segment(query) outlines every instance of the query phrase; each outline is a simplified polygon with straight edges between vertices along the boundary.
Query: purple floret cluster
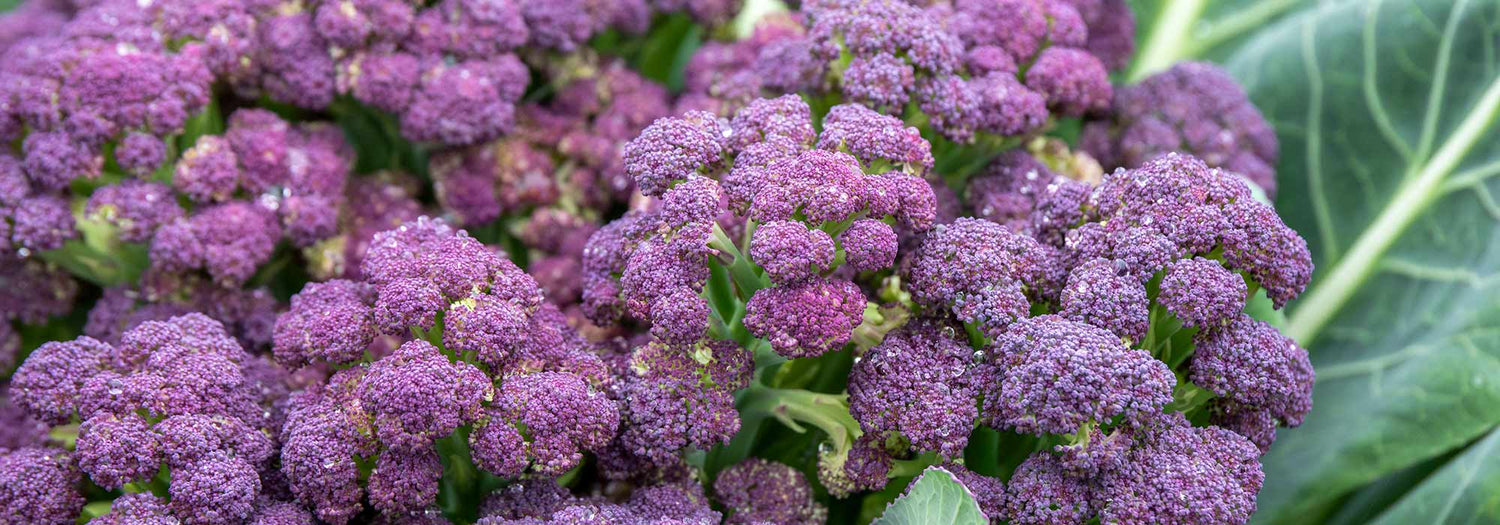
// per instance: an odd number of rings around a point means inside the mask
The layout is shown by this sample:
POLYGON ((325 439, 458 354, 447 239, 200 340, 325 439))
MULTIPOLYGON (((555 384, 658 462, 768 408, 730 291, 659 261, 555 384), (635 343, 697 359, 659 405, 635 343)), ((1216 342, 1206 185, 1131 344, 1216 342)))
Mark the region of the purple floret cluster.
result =
POLYGON ((584 308, 595 323, 611 323, 626 319, 650 324, 653 334, 669 335, 678 343, 709 337, 711 322, 704 307, 714 267, 738 266, 735 286, 749 296, 740 321, 750 335, 765 339, 776 352, 788 358, 815 356, 844 346, 862 320, 867 303, 863 291, 849 278, 856 272, 877 272, 895 263, 896 227, 916 232, 931 227, 936 213, 932 188, 917 175, 931 165, 930 145, 912 130, 858 105, 840 106, 826 119, 823 139, 814 132, 810 108, 799 97, 754 100, 728 120, 700 110, 656 121, 625 147, 625 165, 645 193, 658 198, 654 204, 606 226, 594 235, 584 253, 584 308))
POLYGON ((835 0, 805 2, 795 16, 764 20, 751 37, 736 43, 703 46, 687 69, 687 94, 678 108, 701 109, 728 115, 762 93, 801 92, 812 94, 835 93, 845 100, 898 116, 919 113, 934 132, 952 141, 971 142, 981 135, 1022 136, 1044 129, 1053 117, 1077 117, 1109 109, 1113 95, 1107 72, 1121 68, 1133 49, 1134 23, 1123 1, 1014 0, 933 2, 926 8, 895 0, 856 2, 835 0))
POLYGON ((531 209, 554 207, 596 210, 629 200, 635 184, 621 163, 620 147, 654 120, 669 113, 669 96, 665 88, 640 76, 616 60, 584 68, 547 103, 530 103, 517 109, 521 128, 513 135, 486 144, 444 152, 431 162, 439 203, 463 225, 480 225, 504 216, 524 217, 531 209))
POLYGON ((474 467, 502 479, 519 475, 558 476, 579 465, 585 452, 600 450, 610 443, 621 421, 620 406, 603 388, 611 378, 605 364, 572 329, 556 306, 545 302, 537 282, 497 252, 439 220, 422 218, 376 235, 363 261, 360 280, 336 280, 310 284, 292 299, 290 309, 275 321, 273 350, 278 361, 288 366, 354 365, 293 399, 283 434, 282 469, 292 493, 324 522, 345 523, 362 513, 366 496, 372 508, 388 515, 420 514, 434 507, 445 470, 437 452, 452 446, 465 447, 474 467), (368 479, 361 474, 362 462, 374 462, 368 479), (390 340, 403 341, 392 350, 390 340))
POLYGON ((1192 154, 1208 164, 1242 176, 1273 198, 1276 193, 1275 167, 1278 159, 1278 145, 1274 131, 1233 78, 1217 66, 1202 62, 1184 62, 1117 91, 1109 112, 1103 118, 1086 123, 1080 138, 1080 145, 1109 169, 1117 167, 1135 168, 1156 157, 1173 152, 1192 154))
MULTIPOLYGON (((10 392, 14 402, 34 418, 55 426, 81 420, 68 465, 97 485, 109 489, 165 486, 167 501, 141 504, 160 506, 160 515, 187 523, 239 523, 251 516, 267 478, 274 477, 275 438, 279 409, 273 394, 286 378, 261 371, 269 364, 245 352, 217 321, 196 313, 158 321, 146 321, 125 332, 115 345, 87 337, 68 342, 48 342, 33 352, 12 377, 10 392)), ((73 492, 74 514, 82 499, 70 483, 52 490, 73 492)))
POLYGON ((928 498, 927 487, 944 485, 990 523, 1247 523, 1265 479, 1259 463, 1283 430, 1307 419, 1316 378, 1306 349, 1280 331, 1275 317, 1311 283, 1310 245, 1265 202, 1275 192, 1276 135, 1240 87, 1213 65, 1185 62, 1130 86, 1110 83, 1134 59, 1135 18, 1125 0, 806 0, 762 16, 765 5, 741 0, 26 0, 0 17, 0 307, 0 523, 213 525, 794 524, 867 521, 928 498))

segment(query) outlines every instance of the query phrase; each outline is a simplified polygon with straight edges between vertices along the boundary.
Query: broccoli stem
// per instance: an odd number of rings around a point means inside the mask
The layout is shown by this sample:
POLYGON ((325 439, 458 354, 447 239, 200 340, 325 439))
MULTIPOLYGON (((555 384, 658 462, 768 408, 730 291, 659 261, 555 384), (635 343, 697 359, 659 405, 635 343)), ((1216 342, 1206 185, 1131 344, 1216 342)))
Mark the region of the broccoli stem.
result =
POLYGON ((728 268, 738 291, 740 300, 745 303, 757 291, 768 286, 764 277, 760 276, 758 270, 743 252, 734 243, 716 222, 712 229, 712 239, 709 246, 732 257, 732 261, 728 268))
POLYGON ((458 523, 471 523, 477 519, 480 500, 487 491, 487 486, 491 483, 483 483, 479 471, 473 466, 468 440, 469 428, 465 426, 459 428, 448 436, 438 441, 437 447, 444 464, 443 473, 440 482, 437 504, 446 516, 458 523))
POLYGON ((821 430, 840 448, 845 448, 863 433, 858 423, 848 411, 847 394, 828 394, 795 389, 779 389, 753 384, 747 391, 742 415, 769 417, 774 418, 792 430, 801 433, 806 431, 805 424, 821 430))

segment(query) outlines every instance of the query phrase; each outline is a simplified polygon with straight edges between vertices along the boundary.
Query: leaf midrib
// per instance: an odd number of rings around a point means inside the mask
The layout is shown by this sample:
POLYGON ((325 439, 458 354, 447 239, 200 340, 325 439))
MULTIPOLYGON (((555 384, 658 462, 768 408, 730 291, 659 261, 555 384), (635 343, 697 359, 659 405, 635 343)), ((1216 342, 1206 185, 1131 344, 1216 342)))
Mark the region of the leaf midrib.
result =
POLYGON ((1455 129, 1450 137, 1427 162, 1414 171, 1417 176, 1404 181, 1370 227, 1357 238, 1351 248, 1335 265, 1303 298, 1300 305, 1289 318, 1286 333, 1306 347, 1310 345, 1334 316, 1378 267, 1382 256, 1417 218, 1443 194, 1443 183, 1500 115, 1500 75, 1493 79, 1469 114, 1455 129))

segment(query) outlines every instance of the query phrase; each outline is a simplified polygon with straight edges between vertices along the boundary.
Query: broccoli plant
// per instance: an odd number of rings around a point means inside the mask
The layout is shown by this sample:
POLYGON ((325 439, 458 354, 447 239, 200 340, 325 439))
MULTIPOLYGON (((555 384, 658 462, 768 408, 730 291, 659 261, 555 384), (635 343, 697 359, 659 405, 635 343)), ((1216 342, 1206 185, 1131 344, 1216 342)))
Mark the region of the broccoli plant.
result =
MULTIPOLYGON (((1103 0, 814 0, 803 2, 716 0, 27 0, 0 19, 0 290, 0 521, 23 523, 383 524, 714 523, 1245 523, 1270 500, 1296 503, 1269 514, 1360 521, 1381 492, 1439 471, 1422 492, 1464 472, 1424 462, 1403 478, 1356 495, 1341 513, 1306 487, 1325 481, 1342 496, 1380 470, 1407 466, 1478 436, 1478 422, 1445 424, 1423 455, 1399 449, 1340 479, 1329 467, 1371 450, 1342 439, 1288 452, 1311 428, 1348 418, 1313 413, 1314 359, 1302 345, 1346 338, 1389 347, 1348 327, 1355 286, 1389 272, 1466 284, 1462 306, 1484 297, 1485 272, 1445 271, 1419 258, 1382 261, 1416 219, 1450 194, 1469 189, 1489 209, 1484 164, 1450 177, 1493 120, 1493 89, 1479 89, 1473 114, 1445 117, 1435 95, 1418 141, 1377 103, 1372 126, 1413 167, 1389 206, 1349 217, 1375 226, 1363 234, 1287 203, 1322 201, 1346 180, 1277 177, 1292 158, 1326 166, 1304 148, 1347 146, 1318 122, 1294 125, 1282 103, 1263 114, 1268 82, 1245 68, 1280 47, 1258 41, 1221 66, 1177 59, 1220 58, 1237 49, 1248 22, 1209 23, 1230 7, 1103 0), (1335 451, 1284 485, 1274 469, 1308 450, 1335 451), (1455 121, 1453 147, 1432 142, 1455 121), (1145 8, 1137 53, 1136 3, 1145 8), (1175 49, 1200 32, 1208 43, 1175 49)), ((1318 369, 1326 387, 1370 369, 1405 368, 1415 349, 1384 361, 1318 369)), ((1459 15, 1473 10, 1462 2, 1444 33, 1486 50, 1459 15)), ((1484 246, 1482 231, 1429 228, 1440 241, 1484 246)), ((1344 109, 1322 91, 1348 83, 1328 77, 1307 100, 1344 109)), ((1352 157, 1337 168, 1367 180, 1372 166, 1352 157)), ((1369 71, 1365 96, 1377 101, 1386 73, 1369 71)), ((1390 374, 1391 385, 1428 387, 1416 374, 1390 374)), ((1440 329, 1480 349, 1482 332, 1440 329)), ((1245 20, 1270 20, 1287 6, 1271 5, 1245 20)), ((1350 413, 1348 388, 1332 398, 1350 413)))

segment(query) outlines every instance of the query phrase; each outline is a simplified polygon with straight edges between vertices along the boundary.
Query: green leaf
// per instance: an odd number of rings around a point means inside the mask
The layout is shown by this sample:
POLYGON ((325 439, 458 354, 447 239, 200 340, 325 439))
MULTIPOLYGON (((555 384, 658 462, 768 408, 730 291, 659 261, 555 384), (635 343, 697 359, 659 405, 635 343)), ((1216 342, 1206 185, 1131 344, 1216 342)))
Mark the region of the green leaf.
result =
POLYGON ((1127 77, 1132 83, 1150 74, 1166 69, 1176 62, 1193 59, 1215 59, 1224 57, 1257 30, 1282 17, 1302 2, 1296 0, 1128 0, 1137 19, 1137 51, 1127 77))
POLYGON ((1374 521, 1375 525, 1418 523, 1500 523, 1500 445, 1500 429, 1496 429, 1453 461, 1424 481, 1396 505, 1374 521))
POLYGON ((940 524, 961 524, 984 525, 989 521, 979 508, 972 494, 948 471, 939 467, 929 467, 912 485, 908 493, 898 498, 888 507, 883 515, 873 521, 873 525, 940 524))
POLYGON ((1311 287, 1290 309, 1285 332, 1310 348, 1318 378, 1312 411, 1302 428, 1282 431, 1263 463, 1267 476, 1256 520, 1267 523, 1322 522, 1353 491, 1376 480, 1461 447, 1500 424, 1500 232, 1500 208, 1493 194, 1500 189, 1500 68, 1500 1, 1407 0, 1403 1, 1312 5, 1292 12, 1241 43, 1225 63, 1276 129, 1281 142, 1279 210, 1284 220, 1308 239, 1317 267, 1311 287))

